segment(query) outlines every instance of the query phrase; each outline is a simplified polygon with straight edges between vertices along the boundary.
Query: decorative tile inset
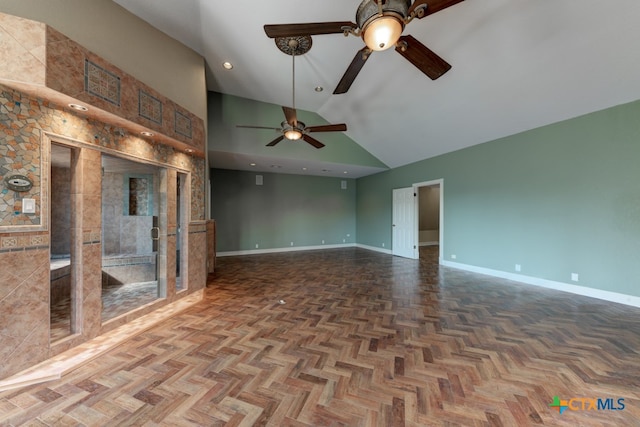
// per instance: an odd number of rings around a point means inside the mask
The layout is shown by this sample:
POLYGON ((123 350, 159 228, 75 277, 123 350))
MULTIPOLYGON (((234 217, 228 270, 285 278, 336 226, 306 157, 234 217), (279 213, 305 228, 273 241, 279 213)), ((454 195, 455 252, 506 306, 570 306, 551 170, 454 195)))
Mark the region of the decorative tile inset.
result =
POLYGON ((120 106, 120 88, 121 84, 120 77, 85 58, 85 89, 88 93, 107 101, 115 105, 120 106))
POLYGON ((148 93, 142 90, 139 90, 139 115, 156 123, 162 126, 162 103, 159 99, 154 97, 148 93))
POLYGON ((30 237, 30 245, 33 246, 40 246, 45 244, 47 239, 46 240, 46 236, 42 235, 34 235, 30 237))
POLYGON ((175 131, 179 134, 188 138, 192 138, 192 125, 191 118, 184 114, 176 110, 175 113, 175 131))
POLYGON ((16 237, 10 236, 12 237, 3 237, 1 240, 1 247, 2 249, 11 248, 17 248, 18 246, 18 238, 16 237))

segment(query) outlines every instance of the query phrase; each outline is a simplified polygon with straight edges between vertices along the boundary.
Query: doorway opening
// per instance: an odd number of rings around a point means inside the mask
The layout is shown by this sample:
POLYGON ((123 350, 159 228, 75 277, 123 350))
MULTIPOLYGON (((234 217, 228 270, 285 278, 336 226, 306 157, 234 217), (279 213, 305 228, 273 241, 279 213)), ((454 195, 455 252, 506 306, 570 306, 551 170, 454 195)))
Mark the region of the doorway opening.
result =
POLYGON ((438 263, 442 263, 443 225, 443 179, 414 184, 410 187, 393 189, 392 216, 392 255, 415 259, 419 259, 422 253, 430 257, 435 257, 438 263))
POLYGON ((428 260, 439 263, 442 261, 443 223, 443 179, 419 183, 413 186, 417 195, 416 206, 415 233, 417 237, 418 247, 418 257, 422 260, 428 260))
POLYGON ((50 230, 51 234, 50 245, 50 341, 54 342, 76 333, 76 265, 74 261, 76 256, 73 243, 76 218, 75 210, 71 209, 73 198, 77 196, 72 189, 74 181, 72 163, 74 156, 77 157, 77 151, 72 147, 52 142, 50 146, 50 168, 49 172, 50 180, 50 230))
POLYGON ((166 281, 158 279, 164 277, 158 269, 164 264, 159 262, 159 241, 166 232, 161 229, 164 225, 160 219, 160 211, 166 212, 161 204, 165 198, 159 197, 165 171, 157 166, 133 161, 109 155, 102 154, 102 318, 103 323, 166 296, 166 281))
POLYGON ((176 193, 176 259, 176 292, 187 289, 188 250, 187 241, 188 233, 188 206, 187 189, 188 175, 185 173, 177 172, 176 193))

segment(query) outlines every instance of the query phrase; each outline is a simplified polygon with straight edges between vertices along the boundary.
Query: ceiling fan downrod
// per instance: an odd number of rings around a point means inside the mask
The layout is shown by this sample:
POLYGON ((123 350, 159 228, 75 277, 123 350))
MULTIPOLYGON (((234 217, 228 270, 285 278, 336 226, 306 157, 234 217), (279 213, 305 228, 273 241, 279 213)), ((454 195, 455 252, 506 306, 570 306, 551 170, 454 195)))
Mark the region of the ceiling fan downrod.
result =
POLYGON ((289 44, 292 49, 292 108, 296 109, 295 102, 295 58, 296 54, 295 53, 299 43, 298 42, 297 40, 292 38, 289 42, 289 44))

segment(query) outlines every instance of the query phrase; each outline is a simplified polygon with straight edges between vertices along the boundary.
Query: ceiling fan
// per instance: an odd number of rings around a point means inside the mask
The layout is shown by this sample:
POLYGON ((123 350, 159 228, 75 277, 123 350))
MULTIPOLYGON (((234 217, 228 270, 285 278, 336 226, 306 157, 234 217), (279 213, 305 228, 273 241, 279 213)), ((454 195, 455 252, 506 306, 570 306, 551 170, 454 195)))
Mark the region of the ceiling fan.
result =
POLYGON ((295 36, 280 37, 276 38, 276 43, 279 49, 285 53, 291 55, 293 59, 293 96, 292 103, 293 107, 282 106, 285 118, 280 127, 276 128, 259 126, 255 126, 237 125, 236 127, 243 128, 268 129, 273 129, 282 134, 266 145, 270 147, 274 146, 284 139, 295 141, 301 139, 318 149, 326 145, 309 135, 312 132, 324 132, 347 131, 347 124, 332 124, 313 126, 307 126, 302 122, 297 119, 297 112, 295 108, 295 56, 305 54, 311 47, 311 37, 307 35, 295 36))
POLYGON ((346 36, 350 34, 363 38, 366 46, 357 53, 333 93, 338 94, 346 93, 369 57, 373 51, 382 51, 395 46, 395 50, 430 78, 434 81, 445 73, 452 67, 447 62, 410 35, 401 36, 405 26, 415 18, 421 19, 458 3, 464 0, 393 0, 363 0, 358 7, 356 14, 356 23, 346 21, 315 23, 265 25, 264 29, 268 37, 273 38, 280 37, 342 33, 346 36))

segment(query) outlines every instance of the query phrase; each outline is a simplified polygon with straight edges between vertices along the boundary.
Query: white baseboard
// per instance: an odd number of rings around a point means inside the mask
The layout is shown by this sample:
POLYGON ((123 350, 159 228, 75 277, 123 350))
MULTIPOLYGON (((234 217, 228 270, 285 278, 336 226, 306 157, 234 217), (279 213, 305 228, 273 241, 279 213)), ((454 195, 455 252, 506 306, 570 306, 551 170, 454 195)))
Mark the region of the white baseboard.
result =
POLYGON ((215 257, 238 256, 244 255, 267 254, 272 253, 293 252, 298 251, 319 250, 351 247, 355 247, 356 243, 346 243, 344 244, 339 244, 311 246, 298 246, 278 248, 262 249, 235 251, 217 252, 215 257))
POLYGON ((439 242, 437 241, 427 241, 425 242, 420 242, 419 245, 420 247, 425 246, 432 246, 439 245, 439 242))
POLYGON ((391 249, 382 248, 371 246, 360 244, 356 244, 356 247, 364 249, 383 253, 391 255, 392 253, 391 249))
POLYGON ((523 275, 480 267, 444 260, 439 263, 445 266, 463 270, 519 282, 532 285, 599 299, 640 308, 640 297, 581 286, 523 275))
POLYGON ((317 250, 341 248, 352 247, 356 247, 368 250, 379 252, 390 255, 392 253, 390 249, 387 249, 360 244, 350 243, 345 244, 325 245, 314 246, 292 247, 248 250, 217 252, 215 257, 240 256, 245 255, 266 254, 270 253, 293 252, 298 251, 317 250))

